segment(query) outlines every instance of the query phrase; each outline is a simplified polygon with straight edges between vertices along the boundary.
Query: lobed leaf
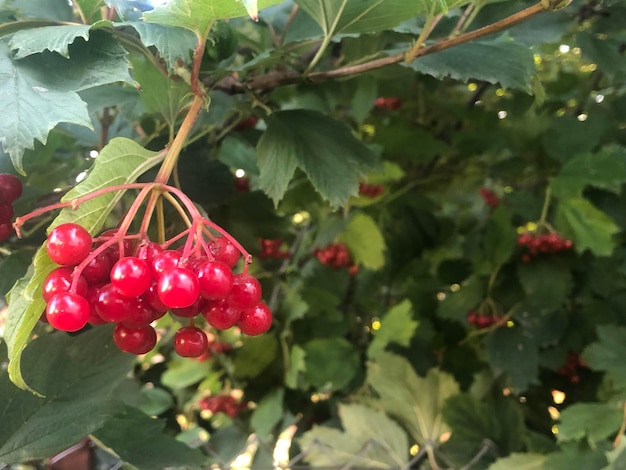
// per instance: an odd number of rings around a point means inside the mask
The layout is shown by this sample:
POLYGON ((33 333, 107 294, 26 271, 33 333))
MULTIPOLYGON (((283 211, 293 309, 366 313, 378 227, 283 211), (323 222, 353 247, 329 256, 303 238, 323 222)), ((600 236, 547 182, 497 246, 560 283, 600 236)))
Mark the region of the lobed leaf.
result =
POLYGON ((112 342, 112 325, 99 327, 74 337, 63 333, 44 335, 31 343, 24 353, 23 360, 29 384, 46 396, 37 396, 16 387, 11 383, 7 372, 0 372, 0 396, 4 397, 0 419, 3 424, 0 428, 0 461, 7 463, 19 463, 31 460, 46 458, 70 446, 99 427, 118 410, 120 403, 115 399, 114 391, 131 369, 135 358, 119 350, 112 342))

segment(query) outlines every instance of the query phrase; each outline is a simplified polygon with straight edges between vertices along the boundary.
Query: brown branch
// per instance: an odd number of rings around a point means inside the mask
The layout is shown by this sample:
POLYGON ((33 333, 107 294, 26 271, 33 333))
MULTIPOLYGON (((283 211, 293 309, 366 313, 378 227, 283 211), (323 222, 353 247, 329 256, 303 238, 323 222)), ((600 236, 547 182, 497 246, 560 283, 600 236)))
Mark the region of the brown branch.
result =
MULTIPOLYGON (((406 54, 404 51, 399 53, 359 64, 346 66, 331 70, 311 73, 305 76, 296 70, 285 69, 275 70, 264 75, 258 76, 247 82, 243 82, 232 76, 226 77, 214 84, 213 88, 221 90, 231 94, 243 93, 247 90, 265 90, 287 85, 308 81, 317 81, 351 76, 399 63, 405 59, 406 54)), ((450 38, 445 39, 429 46, 423 47, 415 51, 415 58, 432 54, 509 28, 533 17, 539 13, 553 10, 552 5, 546 6, 538 3, 523 10, 484 27, 450 38)))

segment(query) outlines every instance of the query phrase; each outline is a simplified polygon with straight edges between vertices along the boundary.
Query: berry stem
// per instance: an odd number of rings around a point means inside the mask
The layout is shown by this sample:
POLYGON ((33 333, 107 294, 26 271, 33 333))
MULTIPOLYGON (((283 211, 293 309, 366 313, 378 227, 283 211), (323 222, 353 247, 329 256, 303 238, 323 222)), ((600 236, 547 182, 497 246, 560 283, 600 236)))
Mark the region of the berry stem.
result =
POLYGON ((551 200, 551 187, 548 185, 546 188, 544 200, 540 218, 538 222, 538 226, 543 226, 552 230, 554 230, 547 221, 547 217, 550 206, 551 200))
POLYGON ((167 193, 164 193, 163 196, 176 210, 187 226, 188 228, 192 225, 191 221, 180 204, 174 197, 167 193))

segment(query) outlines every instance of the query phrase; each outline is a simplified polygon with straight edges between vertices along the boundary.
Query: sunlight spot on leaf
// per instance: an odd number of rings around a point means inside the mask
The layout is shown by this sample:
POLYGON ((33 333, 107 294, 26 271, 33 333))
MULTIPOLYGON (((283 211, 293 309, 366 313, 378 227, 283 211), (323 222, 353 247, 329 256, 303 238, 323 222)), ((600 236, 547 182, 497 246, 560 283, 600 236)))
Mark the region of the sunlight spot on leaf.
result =
POLYGON ((587 114, 583 113, 582 113, 577 116, 578 121, 582 122, 587 120, 588 116, 587 114))
POLYGON ((452 433, 448 431, 449 432, 444 432, 439 438, 439 442, 442 443, 444 443, 448 441, 452 435, 452 433))
POLYGON ((84 180, 87 176, 87 171, 82 171, 76 176, 75 180, 78 184, 79 183, 84 180))
POLYGON ((570 50, 570 46, 565 44, 561 44, 559 47, 559 52, 563 53, 564 54, 569 52, 570 50))
POLYGON ((457 283, 450 285, 450 291, 453 292, 458 292, 460 290, 461 286, 457 283))
POLYGON ((478 87, 476 83, 470 83, 467 88, 468 88, 469 91, 476 91, 478 87))
POLYGON ((495 93, 497 97, 498 96, 501 97, 505 95, 505 90, 502 88, 498 88, 495 93))
POLYGON ((380 320, 376 317, 374 317, 371 324, 371 328, 373 331, 377 331, 380 329, 381 325, 381 324, 380 320))
POLYGON ((604 101, 604 95, 599 94, 595 96, 595 99, 596 103, 600 103, 604 101))
POLYGON ((246 173, 245 170, 241 169, 237 169, 235 172, 235 176, 238 178, 242 178, 244 177, 246 173))
POLYGON ((442 292, 438 292, 436 296, 437 300, 442 301, 446 298, 446 294, 442 292))
POLYGON ((497 113, 499 119, 505 119, 507 116, 507 112, 503 110, 502 110, 497 113))
POLYGON ((551 429, 551 431, 554 435, 558 434, 558 427, 557 425, 553 425, 551 429))
POLYGON ((413 456, 417 455, 420 449, 419 445, 415 444, 410 448, 410 455, 413 456))
POLYGON ((99 151, 94 149, 89 152, 89 157, 93 159, 97 158, 99 154, 99 151))

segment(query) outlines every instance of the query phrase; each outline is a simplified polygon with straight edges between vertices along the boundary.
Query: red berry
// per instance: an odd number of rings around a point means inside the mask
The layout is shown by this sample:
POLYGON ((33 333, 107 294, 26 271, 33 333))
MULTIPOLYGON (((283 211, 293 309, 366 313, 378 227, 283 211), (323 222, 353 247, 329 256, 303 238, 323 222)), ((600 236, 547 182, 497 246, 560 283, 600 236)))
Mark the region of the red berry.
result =
POLYGON ((128 297, 138 297, 148 290, 152 283, 152 277, 150 268, 145 260, 135 257, 125 257, 116 262, 112 268, 110 276, 111 282, 119 292, 128 297))
POLYGON ((155 320, 159 318, 163 315, 153 309, 148 303, 138 299, 136 308, 131 311, 129 316, 122 322, 127 326, 138 327, 148 325, 155 320))
POLYGON ((179 329, 176 333, 174 339, 174 350, 179 356, 186 357, 198 357, 204 354, 208 349, 208 339, 203 330, 193 326, 189 326, 179 329))
POLYGON ((84 296, 88 302, 90 307, 90 315, 87 322, 93 325, 99 325, 107 323, 107 321, 101 318, 98 314, 96 310, 95 303, 99 290, 101 286, 89 286, 87 292, 84 296))
POLYGON ((3 173, 5 174, 0 174, 0 204, 11 204, 21 196, 23 189, 21 180, 17 177, 11 174, 3 173))
POLYGON ((112 263, 109 256, 106 252, 102 252, 97 255, 86 265, 81 274, 85 279, 89 285, 100 285, 109 282, 112 263))
POLYGON ((137 257, 145 261, 151 266, 153 259, 164 251, 157 243, 150 242, 142 245, 138 248, 137 253, 137 257))
POLYGON ((185 268, 175 268, 162 274, 158 281, 157 293, 160 299, 165 305, 171 308, 182 308, 191 306, 198 298, 200 293, 200 289, 198 279, 194 273, 190 270, 185 268))
POLYGON ((173 250, 166 250, 161 253, 156 255, 152 260, 152 266, 153 276, 157 281, 163 273, 171 271, 177 267, 182 255, 179 251, 173 250))
POLYGON ((255 277, 245 273, 241 273, 233 276, 233 286, 228 300, 233 306, 242 310, 253 307, 261 300, 262 290, 260 283, 255 277))
POLYGON ((244 334, 252 336, 259 335, 269 330, 272 322, 272 314, 268 306, 265 303, 261 302, 255 306, 246 310, 242 313, 237 325, 244 334))
POLYGON ((118 348, 125 352, 137 355, 145 354, 155 347, 157 338, 156 331, 150 326, 132 327, 121 324, 119 324, 114 328, 113 339, 118 348))
MULTIPOLYGON (((65 267, 59 267, 50 272, 45 279, 42 286, 42 290, 44 301, 49 302, 54 295, 64 292, 69 292, 73 279, 73 268, 65 267)), ((85 279, 81 276, 78 277, 75 293, 81 296, 87 296, 88 285, 85 279)))
POLYGON ((8 223, 2 223, 4 224, 0 224, 0 241, 6 240, 12 236, 14 232, 12 225, 8 223))
POLYGON ((83 328, 87 323, 90 316, 90 306, 86 299, 80 295, 68 292, 63 292, 55 295, 50 299, 46 308, 46 317, 50 325, 59 330, 71 332, 77 331, 83 328))
POLYGON ((134 311, 141 309, 140 299, 125 296, 118 291, 111 283, 109 283, 100 288, 97 296, 94 301, 94 305, 97 313, 101 318, 108 322, 112 322, 117 323, 126 321, 130 319, 134 311))
POLYGON ((224 263, 219 261, 207 261, 200 265, 196 271, 200 288, 200 295, 205 298, 211 300, 224 298, 228 296, 233 286, 233 275, 230 267, 224 263))
POLYGON ((245 118, 238 122, 234 128, 234 130, 239 131, 255 127, 258 122, 258 118, 255 116, 249 116, 245 118))
POLYGON ((192 318, 199 314, 202 308, 203 304, 203 299, 198 298, 193 304, 187 307, 181 308, 171 308, 171 313, 179 317, 186 318, 192 318))
POLYGON ((233 306, 227 300, 224 299, 210 302, 204 308, 202 313, 204 317, 211 326, 219 330, 225 330, 234 326, 239 320, 241 316, 241 310, 233 306))
POLYGON ((220 261, 232 268, 236 265, 240 258, 240 254, 236 246, 225 237, 216 237, 209 245, 209 249, 215 260, 220 261))
POLYGON ((86 258, 91 250, 92 243, 92 239, 88 232, 80 225, 73 223, 66 223, 58 226, 53 229, 48 236, 46 244, 47 251, 51 259, 56 263, 63 266, 73 266, 78 264, 86 258))
POLYGON ((145 292, 141 298, 149 304, 152 308, 154 310, 161 313, 166 313, 170 308, 161 302, 161 301, 158 295, 158 286, 156 282, 153 282, 150 288, 145 292))
POLYGON ((13 206, 10 204, 4 204, 0 205, 0 223, 9 223, 12 221, 14 213, 13 206))

